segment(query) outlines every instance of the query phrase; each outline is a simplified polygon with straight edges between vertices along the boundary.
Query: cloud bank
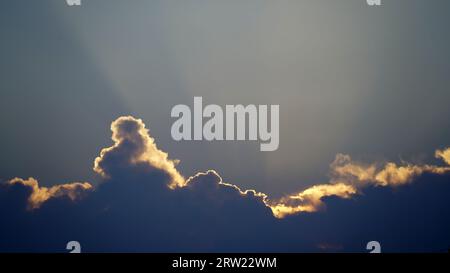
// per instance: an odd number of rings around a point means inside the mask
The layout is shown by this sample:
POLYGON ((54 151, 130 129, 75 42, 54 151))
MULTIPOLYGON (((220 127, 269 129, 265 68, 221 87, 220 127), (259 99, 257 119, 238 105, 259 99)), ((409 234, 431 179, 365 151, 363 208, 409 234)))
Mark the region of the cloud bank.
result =
MULTIPOLYGON (((186 179, 175 169, 178 163, 158 148, 142 120, 129 116, 117 118, 111 125, 113 146, 102 149, 94 164, 94 170, 104 180, 95 188, 88 182, 78 182, 42 188, 34 178, 25 179, 15 178, 0 184, 0 215, 6 222, 0 229, 0 251, 62 251, 65 241, 78 240, 85 244, 83 249, 97 251, 327 251, 326 245, 340 245, 337 249, 350 251, 363 250, 364 240, 383 238, 392 243, 391 250, 432 250, 450 243, 450 237, 443 232, 449 225, 449 217, 435 214, 450 209, 449 166, 402 164, 391 162, 367 164, 353 161, 349 155, 338 154, 330 166, 330 179, 325 183, 321 183, 281 198, 274 198, 253 189, 242 189, 236 185, 223 181, 219 174, 213 170, 198 173, 186 179), (367 225, 377 219, 386 225, 375 224, 376 228, 367 225), (399 227, 411 228, 411 233, 400 232, 399 227), (423 212, 409 219, 410 211, 423 212), (419 241, 423 242, 408 249, 409 244, 419 241), (436 243, 434 236, 440 236, 442 242, 436 243), (391 202, 391 207, 382 208, 386 202, 391 202), (418 231, 411 227, 412 223, 418 224, 418 231), (379 219, 380 210, 387 215, 379 219), (352 232, 354 228, 361 229, 358 233, 352 232), (426 224, 426 232, 421 229, 426 224), (56 228, 58 233, 51 232, 56 228)), ((435 156, 449 164, 450 148, 436 151, 435 156)))

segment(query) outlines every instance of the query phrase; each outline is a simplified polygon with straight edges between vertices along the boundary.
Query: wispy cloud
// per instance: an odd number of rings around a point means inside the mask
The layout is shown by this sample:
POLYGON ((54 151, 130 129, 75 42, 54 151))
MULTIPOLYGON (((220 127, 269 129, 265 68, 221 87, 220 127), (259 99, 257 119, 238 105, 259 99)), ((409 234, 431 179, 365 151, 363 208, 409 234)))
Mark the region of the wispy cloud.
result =
POLYGON ((436 157, 439 158, 443 159, 449 166, 450 164, 450 148, 446 148, 448 149, 441 150, 437 150, 435 154, 436 157))

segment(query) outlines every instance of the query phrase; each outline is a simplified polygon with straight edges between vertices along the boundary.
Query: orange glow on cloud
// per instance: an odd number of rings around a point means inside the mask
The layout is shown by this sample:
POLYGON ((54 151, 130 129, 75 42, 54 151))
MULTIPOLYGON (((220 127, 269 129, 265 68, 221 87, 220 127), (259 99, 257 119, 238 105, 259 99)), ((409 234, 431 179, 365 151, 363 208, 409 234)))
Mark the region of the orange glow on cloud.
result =
POLYGON ((444 160, 449 166, 450 164, 450 148, 448 148, 444 150, 438 150, 435 152, 435 156, 438 158, 440 158, 444 160))
POLYGON ((272 202, 268 202, 268 206, 272 209, 274 216, 278 218, 282 218, 288 215, 295 214, 302 212, 314 212, 323 207, 322 198, 329 196, 338 196, 342 198, 349 198, 356 193, 356 189, 350 185, 342 183, 336 184, 329 184, 315 185, 295 194, 293 194, 272 202))
POLYGON ((42 204, 51 198, 66 196, 72 200, 76 200, 85 191, 92 190, 92 185, 86 182, 82 183, 78 182, 73 183, 56 185, 49 188, 47 187, 40 187, 37 180, 33 178, 30 178, 26 180, 19 178, 15 178, 7 182, 11 185, 17 184, 21 184, 25 186, 30 187, 32 191, 28 200, 28 209, 35 209, 39 208, 42 204))

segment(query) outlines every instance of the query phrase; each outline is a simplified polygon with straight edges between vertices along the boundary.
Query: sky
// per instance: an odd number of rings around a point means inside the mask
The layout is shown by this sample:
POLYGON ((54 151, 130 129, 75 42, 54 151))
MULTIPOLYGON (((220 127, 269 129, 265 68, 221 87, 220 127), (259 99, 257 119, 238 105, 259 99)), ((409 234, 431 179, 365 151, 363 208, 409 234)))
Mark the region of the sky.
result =
POLYGON ((370 7, 362 0, 329 1, 325 0, 280 1, 252 0, 207 1, 203 0, 169 1, 84 0, 81 7, 68 7, 63 0, 30 1, 16 0, 3 4, 0 10, 0 182, 0 202, 6 207, 0 213, 9 225, 2 228, 0 238, 14 230, 20 230, 0 247, 0 251, 14 250, 53 251, 72 233, 90 243, 98 231, 117 222, 133 208, 137 213, 125 229, 142 237, 144 228, 153 231, 147 240, 127 245, 118 225, 91 247, 91 251, 162 251, 167 250, 260 251, 362 250, 365 242, 379 236, 391 251, 437 251, 449 249, 450 241, 444 231, 448 226, 448 169, 450 78, 450 38, 448 33, 450 2, 443 0, 384 0, 382 7, 370 7), (178 104, 193 105, 194 96, 202 96, 205 104, 280 104, 280 147, 274 152, 261 152, 258 142, 176 141, 171 138, 171 108, 178 104), (54 206, 67 207, 67 214, 79 219, 81 234, 61 223, 61 236, 45 243, 27 228, 39 227, 63 211, 54 206), (136 150, 109 151, 112 157, 102 161, 102 149, 122 142, 111 137, 111 125, 129 121, 132 137, 121 139, 137 146, 136 150), (255 227, 257 222, 267 227, 248 238, 247 248, 240 248, 241 235, 255 227), (90 234, 88 226, 98 211, 111 207, 112 214, 102 215, 90 234), (161 202, 179 204, 162 208, 145 218, 146 213, 161 202), (363 222, 372 222, 371 216, 386 224, 370 227, 363 222), (286 233, 275 239, 260 241, 273 232, 286 233), (218 232, 205 232, 204 228, 213 222, 218 232), (417 225, 411 232, 401 233, 411 222, 417 225), (331 223, 341 232, 319 228, 331 223), (302 227, 311 239, 294 233, 302 227), (184 213, 201 220, 178 219, 184 213), (184 233, 173 227, 174 223, 186 227, 184 233), (134 160, 135 152, 142 153, 144 159, 134 160), (356 228, 365 230, 350 238, 356 228), (128 197, 117 197, 121 191, 128 192, 128 197), (180 206, 192 209, 190 213, 179 210, 180 206), (147 201, 142 192, 147 192, 153 201, 147 201), (157 237, 163 232, 178 235, 157 237), (157 148, 146 142, 153 138, 157 148), (398 209, 390 211, 389 202, 398 209), (154 218, 161 222, 152 227, 154 218), (203 240, 195 237, 205 233, 203 240), (420 215, 410 214, 413 209, 420 215))

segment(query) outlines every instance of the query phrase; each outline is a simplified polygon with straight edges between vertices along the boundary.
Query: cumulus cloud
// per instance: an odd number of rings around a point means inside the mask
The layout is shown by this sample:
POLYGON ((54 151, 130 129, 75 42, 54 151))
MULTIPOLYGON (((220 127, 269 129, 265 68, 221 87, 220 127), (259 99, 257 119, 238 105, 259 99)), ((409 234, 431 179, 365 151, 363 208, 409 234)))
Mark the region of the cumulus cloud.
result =
MULTIPOLYGON (((0 237, 5 242, 11 241, 11 248, 24 246, 31 247, 27 241, 22 241, 23 245, 17 243, 17 238, 1 236, 18 228, 30 215, 20 213, 20 203, 12 205, 13 201, 27 197, 27 208, 40 212, 29 220, 28 225, 40 225, 42 230, 53 229, 56 221, 60 226, 60 236, 51 235, 57 246, 70 233, 93 243, 96 251, 137 251, 141 250, 174 251, 192 250, 203 251, 216 250, 225 251, 280 250, 280 244, 285 246, 294 241, 301 245, 347 245, 339 240, 322 242, 323 237, 303 236, 296 228, 301 228, 315 234, 317 227, 330 226, 330 221, 337 225, 343 220, 350 225, 360 226, 353 217, 364 218, 356 209, 350 217, 345 214, 354 207, 346 200, 356 200, 362 204, 367 200, 364 209, 368 211, 379 205, 379 200, 371 200, 366 193, 381 194, 383 198, 392 198, 390 191, 376 190, 394 187, 412 185, 414 181, 422 181, 425 174, 448 179, 447 174, 450 170, 449 166, 417 165, 403 162, 399 164, 391 162, 367 164, 355 161, 348 155, 338 154, 330 166, 330 178, 328 182, 318 184, 280 198, 272 198, 266 194, 252 189, 242 189, 237 185, 223 181, 221 176, 214 169, 198 173, 186 179, 175 169, 178 161, 169 159, 168 154, 159 149, 142 120, 129 116, 119 118, 111 124, 113 146, 102 149, 94 164, 94 171, 102 177, 103 181, 95 190, 88 182, 56 185, 51 187, 41 187, 34 178, 25 179, 15 178, 0 185, 0 217, 11 220, 0 228, 0 237), (276 234, 276 240, 268 240, 271 234, 276 234), (9 191, 8 187, 16 187, 19 191, 9 191), (78 224, 76 230, 72 226, 73 222, 78 224), (313 219, 310 215, 319 215, 313 219)), ((436 156, 448 163, 449 149, 436 151, 436 156)), ((406 213, 402 209, 407 202, 405 197, 396 214, 406 213)), ((427 187, 419 192, 431 192, 433 185, 421 183, 427 187)), ((326 238, 333 238, 331 230, 322 235, 326 238)), ((436 210, 440 201, 432 204, 430 211, 436 210)), ((448 200, 447 196, 439 197, 435 200, 448 200)), ((23 233, 21 238, 28 238, 23 233)))
POLYGON ((169 186, 172 189, 183 187, 198 190, 210 190, 209 195, 213 194, 215 190, 224 188, 228 190, 233 190, 241 196, 245 196, 250 195, 259 198, 265 205, 271 209, 274 215, 279 218, 283 217, 287 215, 302 212, 312 212, 318 210, 321 206, 321 198, 328 196, 335 195, 346 198, 355 193, 354 189, 347 185, 343 184, 317 185, 295 194, 276 200, 270 200, 266 194, 252 189, 248 189, 244 190, 233 184, 223 182, 219 174, 215 170, 210 170, 205 173, 199 173, 185 180, 175 167, 178 161, 168 159, 168 154, 158 149, 153 138, 151 137, 142 120, 127 115, 127 117, 120 117, 111 124, 113 146, 105 148, 101 151, 100 156, 95 159, 94 170, 105 178, 111 177, 112 172, 126 168, 133 165, 145 163, 148 167, 157 169, 165 172, 170 175, 171 179, 169 186), (202 187, 198 187, 195 182, 197 180, 211 180, 209 183, 204 181, 202 187), (210 179, 198 179, 201 177, 210 177, 210 179))
POLYGON ((67 197, 74 201, 82 196, 88 191, 92 190, 93 188, 91 184, 86 182, 77 182, 65 184, 56 185, 51 187, 41 187, 36 179, 32 178, 24 179, 19 178, 15 178, 6 182, 7 185, 21 185, 26 187, 31 190, 28 200, 28 209, 35 209, 39 208, 42 204, 52 198, 67 197))
POLYGON ((95 159, 94 166, 94 170, 105 178, 110 177, 114 171, 129 167, 130 165, 145 164, 149 167, 164 171, 170 176, 170 182, 169 186, 173 188, 185 185, 184 177, 179 173, 175 167, 178 161, 169 159, 168 154, 162 151, 156 146, 154 138, 151 137, 142 120, 129 116, 124 116, 117 119, 111 124, 112 138, 114 145, 100 151, 100 156, 95 159))

